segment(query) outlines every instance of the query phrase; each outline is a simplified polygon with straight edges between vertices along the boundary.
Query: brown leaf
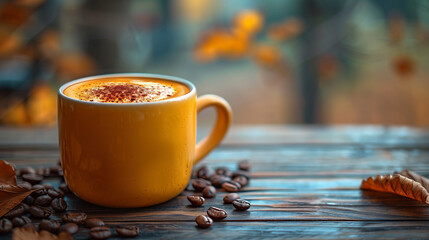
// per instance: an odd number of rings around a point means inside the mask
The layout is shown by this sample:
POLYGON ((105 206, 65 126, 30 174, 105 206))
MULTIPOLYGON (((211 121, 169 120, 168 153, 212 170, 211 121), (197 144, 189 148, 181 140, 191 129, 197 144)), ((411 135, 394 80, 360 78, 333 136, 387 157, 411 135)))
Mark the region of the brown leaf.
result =
POLYGON ((15 176, 15 171, 12 165, 7 162, 3 160, 0 160, 0 185, 7 184, 17 185, 16 174, 15 176))
POLYGON ((33 228, 19 227, 21 228, 16 228, 14 229, 12 239, 15 240, 72 240, 73 238, 71 235, 65 232, 62 232, 57 236, 49 232, 44 230, 40 231, 40 233, 38 232, 33 228))
POLYGON ((426 178, 418 174, 411 171, 404 169, 406 170, 401 171, 399 174, 403 176, 411 179, 417 182, 419 182, 429 193, 429 179, 426 178))
MULTIPOLYGON (((392 193, 413 199, 424 203, 429 205, 429 194, 427 190, 423 187, 421 183, 405 176, 398 174, 391 175, 389 174, 385 176, 378 175, 374 178, 370 177, 367 179, 362 180, 361 189, 392 193)), ((418 176, 418 174, 412 173, 418 176)))
POLYGON ((33 190, 29 190, 23 187, 16 185, 16 180, 15 171, 13 167, 7 162, 1 159, 0 164, 0 217, 1 217, 20 203, 21 203, 23 199, 29 195, 33 190))

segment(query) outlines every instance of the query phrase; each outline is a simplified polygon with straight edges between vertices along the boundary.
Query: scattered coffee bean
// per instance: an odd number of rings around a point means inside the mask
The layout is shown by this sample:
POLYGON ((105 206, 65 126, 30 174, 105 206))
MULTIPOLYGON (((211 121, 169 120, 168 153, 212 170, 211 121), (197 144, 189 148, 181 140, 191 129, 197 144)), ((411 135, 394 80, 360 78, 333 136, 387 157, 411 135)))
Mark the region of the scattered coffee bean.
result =
POLYGON ((40 184, 47 190, 54 190, 54 186, 52 184, 48 183, 43 183, 45 184, 40 184))
POLYGON ((52 201, 52 197, 51 197, 48 195, 42 195, 36 198, 35 199, 33 204, 37 206, 40 206, 45 207, 50 206, 52 201))
POLYGON ((24 213, 27 213, 29 211, 30 207, 28 204, 22 202, 20 203, 24 208, 24 213))
POLYGON ((249 171, 251 167, 251 165, 249 161, 247 160, 243 160, 238 163, 238 168, 241 170, 245 171, 249 171))
POLYGON ((33 187, 32 186, 29 182, 24 181, 21 183, 17 185, 21 187, 22 187, 28 190, 29 190, 33 187))
POLYGON ((36 171, 33 167, 29 166, 28 166, 26 167, 25 167, 19 170, 19 176, 21 176, 27 174, 35 174, 36 172, 36 171))
POLYGON ((34 184, 38 184, 43 180, 43 176, 33 173, 32 174, 30 173, 31 174, 26 174, 22 175, 22 178, 23 180, 28 182, 34 185, 34 184))
POLYGON ((1 219, 0 220, 0 234, 6 234, 10 232, 12 230, 13 226, 12 222, 9 219, 3 218, 1 219))
POLYGON ((227 183, 222 184, 222 188, 226 191, 229 192, 238 192, 239 188, 237 185, 231 182, 232 183, 228 182, 225 182, 227 183))
POLYGON ((196 170, 197 177, 200 178, 208 180, 212 176, 213 172, 213 171, 209 166, 205 165, 202 166, 196 170))
POLYGON ((36 218, 47 218, 51 215, 51 211, 48 208, 36 206, 32 206, 29 211, 30 215, 36 218))
POLYGON ((67 184, 63 183, 61 183, 58 188, 58 189, 62 191, 66 194, 70 193, 70 189, 68 188, 67 184))
POLYGON ((85 226, 89 228, 100 226, 105 226, 105 224, 103 220, 98 218, 90 218, 85 221, 85 226))
POLYGON ((46 189, 41 185, 35 185, 31 188, 34 190, 36 190, 31 193, 31 197, 32 196, 35 198, 42 195, 46 195, 47 193, 46 189))
POLYGON ((111 232, 109 227, 107 226, 100 226, 98 227, 94 227, 90 229, 90 237, 97 240, 107 239, 108 238, 111 236, 111 232))
POLYGON ((5 214, 4 215, 5 218, 13 219, 11 218, 22 216, 25 212, 25 208, 22 204, 18 204, 18 205, 14 207, 14 208, 10 210, 5 214))
POLYGON ((54 211, 58 212, 62 212, 66 210, 67 208, 67 204, 63 198, 56 198, 51 202, 51 206, 54 211))
POLYGON ((204 188, 202 192, 203 196, 203 197, 208 198, 214 198, 216 195, 216 191, 215 187, 211 186, 208 186, 204 188))
POLYGON ((47 192, 48 195, 53 198, 60 198, 64 196, 65 195, 62 195, 59 191, 52 189, 48 189, 47 192))
POLYGON ((34 198, 30 195, 28 195, 23 201, 23 203, 27 203, 25 204, 32 205, 34 202, 34 198))
POLYGON ((232 203, 235 208, 239 211, 243 211, 249 209, 251 205, 249 201, 242 199, 237 199, 232 202, 232 203))
POLYGON ((233 179, 238 176, 243 176, 247 178, 248 179, 250 178, 249 173, 250 172, 246 171, 239 170, 234 172, 233 171, 232 178, 233 179))
POLYGON ((194 187, 195 191, 200 192, 206 187, 211 185, 211 182, 208 181, 204 179, 198 178, 200 179, 193 179, 192 182, 192 186, 194 187))
POLYGON ((231 177, 232 173, 229 169, 230 168, 224 167, 219 167, 217 168, 216 168, 215 172, 217 175, 221 175, 227 177, 231 177))
POLYGON ((82 224, 86 221, 87 217, 87 214, 85 213, 81 213, 77 212, 79 213, 67 213, 62 216, 62 221, 65 222, 70 222, 78 224, 82 224))
POLYGON ((228 177, 221 175, 212 175, 212 177, 210 179, 212 185, 219 188, 221 187, 223 183, 231 181, 232 180, 228 177))
POLYGON ((227 212, 225 210, 215 207, 210 207, 207 211, 208 216, 209 216, 213 219, 220 220, 218 219, 223 219, 227 217, 227 212))
POLYGON ((50 176, 61 176, 62 174, 62 168, 59 166, 51 166, 50 168, 49 166, 50 176))
POLYGON ((31 223, 32 222, 31 219, 25 216, 20 216, 22 217, 15 217, 12 219, 12 223, 14 227, 19 227, 23 226, 28 223, 31 223))
POLYGON ((130 225, 126 226, 121 226, 116 228, 116 231, 119 236, 128 238, 135 237, 139 234, 139 227, 137 226, 130 225))
POLYGON ((57 221, 44 219, 40 222, 39 227, 39 229, 42 229, 48 231, 52 233, 57 233, 59 230, 61 226, 59 222, 60 221, 57 221))
POLYGON ((45 171, 46 170, 42 167, 38 167, 40 168, 36 169, 36 174, 41 175, 39 176, 43 176, 45 171))
POLYGON ((210 227, 213 223, 213 220, 209 217, 205 215, 201 215, 197 216, 195 220, 198 226, 198 227, 202 228, 206 228, 210 227))
POLYGON ((43 176, 46 177, 50 177, 51 176, 50 169, 48 168, 44 168, 43 171, 43 176))
POLYGON ((204 204, 205 200, 205 198, 201 196, 187 196, 188 201, 193 205, 191 206, 200 206, 204 204))
POLYGON ((60 227, 60 232, 66 232, 72 235, 76 233, 79 229, 78 225, 74 223, 67 223, 65 224, 60 227))
POLYGON ((231 181, 230 183, 236 186, 237 186, 237 187, 239 191, 242 187, 240 183, 235 181, 231 181))
POLYGON ((239 199, 240 199, 240 196, 236 193, 229 193, 225 195, 223 199, 223 202, 226 204, 231 204, 234 200, 239 199))
POLYGON ((247 185, 248 185, 248 181, 249 181, 246 177, 242 176, 238 176, 234 178, 232 182, 237 182, 243 187, 247 185))
POLYGON ((37 230, 36 226, 32 223, 28 223, 24 224, 21 228, 27 229, 31 229, 32 231, 37 232, 37 230))

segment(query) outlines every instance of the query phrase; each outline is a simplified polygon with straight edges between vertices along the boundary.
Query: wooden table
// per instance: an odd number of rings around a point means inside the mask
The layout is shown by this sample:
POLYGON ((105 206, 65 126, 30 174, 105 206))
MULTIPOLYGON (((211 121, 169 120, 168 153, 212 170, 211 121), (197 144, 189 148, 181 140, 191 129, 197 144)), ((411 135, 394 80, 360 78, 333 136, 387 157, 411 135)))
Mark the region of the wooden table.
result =
MULTIPOLYGON (((408 239, 429 238, 429 207, 418 202, 394 195, 360 190, 361 179, 371 176, 390 173, 406 168, 429 177, 429 129, 420 129, 401 127, 361 126, 327 127, 283 126, 234 126, 225 141, 202 162, 212 167, 226 166, 235 171, 238 160, 249 159, 252 164, 250 185, 240 192, 241 197, 249 200, 253 206, 246 212, 235 212, 232 205, 223 205, 222 200, 225 192, 219 192, 215 199, 208 199, 203 207, 195 208, 189 206, 186 196, 194 193, 187 190, 174 199, 153 207, 133 209, 109 209, 92 205, 72 196, 66 197, 69 211, 84 211, 91 217, 101 217, 108 225, 137 224, 141 227, 140 238, 186 239, 195 238, 217 239, 252 238, 260 239, 265 238, 289 239, 293 238, 318 239, 371 238, 375 239, 396 238, 408 239), (229 215, 224 221, 216 222, 208 229, 197 229, 194 220, 197 215, 203 214, 210 205, 226 209, 229 215)), ((54 165, 58 160, 58 150, 55 129, 20 129, 0 128, 0 158, 13 163, 19 168, 28 165, 36 167, 54 165)), ((77 239, 87 239, 88 229, 81 228, 78 234, 73 236, 77 239)), ((52 178, 45 181, 57 185, 60 179, 52 178)), ((52 218, 58 218, 62 215, 56 215, 52 218)), ((10 235, 1 237, 7 239, 10 235)))

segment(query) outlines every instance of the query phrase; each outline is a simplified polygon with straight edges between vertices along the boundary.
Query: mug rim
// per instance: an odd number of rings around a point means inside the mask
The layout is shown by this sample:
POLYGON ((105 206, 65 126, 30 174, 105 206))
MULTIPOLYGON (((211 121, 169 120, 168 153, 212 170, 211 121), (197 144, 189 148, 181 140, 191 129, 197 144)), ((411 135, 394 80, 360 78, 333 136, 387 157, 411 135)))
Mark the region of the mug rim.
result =
POLYGON ((90 76, 76 79, 68 82, 64 84, 59 88, 58 95, 68 100, 73 101, 80 103, 94 105, 99 105, 108 106, 106 105, 115 106, 126 106, 162 104, 173 102, 181 101, 196 94, 196 89, 193 83, 183 78, 168 75, 149 73, 114 73, 110 74, 103 74, 90 76), (158 101, 150 102, 128 103, 120 103, 122 104, 114 103, 96 102, 86 101, 70 97, 64 94, 64 90, 68 87, 81 82, 89 81, 97 79, 110 78, 114 78, 117 77, 129 77, 150 78, 154 78, 162 80, 174 81, 185 85, 189 90, 189 92, 181 96, 158 101))

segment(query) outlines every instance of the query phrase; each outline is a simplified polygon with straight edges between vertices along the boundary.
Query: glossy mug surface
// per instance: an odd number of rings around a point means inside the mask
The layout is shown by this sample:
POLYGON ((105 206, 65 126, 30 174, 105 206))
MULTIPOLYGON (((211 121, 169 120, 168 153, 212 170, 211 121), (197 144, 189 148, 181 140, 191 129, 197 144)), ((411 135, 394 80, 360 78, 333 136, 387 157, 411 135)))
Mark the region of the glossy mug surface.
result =
POLYGON ((82 199, 98 205, 112 207, 140 207, 153 205, 164 202, 178 195, 186 186, 190 178, 193 165, 199 161, 218 145, 226 133, 231 122, 232 113, 229 105, 224 99, 214 95, 206 95, 197 98, 196 90, 193 84, 186 80, 174 77, 154 74, 139 74, 115 74, 94 76, 80 79, 67 83, 60 88, 58 96, 58 121, 60 154, 65 180, 72 192, 82 199), (64 93, 67 88, 84 82, 97 81, 110 81, 114 79, 129 79, 144 80, 151 79, 178 84, 186 87, 187 92, 159 101, 135 103, 111 103, 86 101, 68 96, 64 93), (196 113, 209 106, 215 107, 217 112, 217 119, 214 128, 208 136, 196 145, 196 113))

